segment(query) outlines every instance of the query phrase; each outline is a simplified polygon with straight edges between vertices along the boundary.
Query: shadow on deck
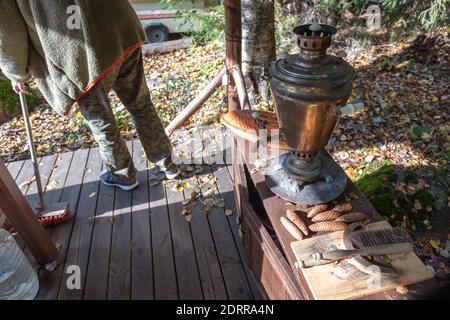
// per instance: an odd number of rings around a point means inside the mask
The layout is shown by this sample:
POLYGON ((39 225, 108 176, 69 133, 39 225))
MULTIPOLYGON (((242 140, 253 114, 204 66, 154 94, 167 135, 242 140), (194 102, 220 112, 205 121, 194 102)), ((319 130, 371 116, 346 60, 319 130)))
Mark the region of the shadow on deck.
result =
MULTIPOLYGON (((139 188, 132 192, 125 192, 99 183, 99 176, 102 169, 102 162, 97 148, 87 149, 40 158, 40 167, 43 183, 48 187, 45 196, 47 202, 68 201, 75 212, 74 218, 65 224, 48 230, 52 240, 61 248, 58 268, 52 272, 40 271, 40 289, 37 299, 262 299, 261 293, 245 261, 245 257, 238 233, 233 185, 228 167, 203 165, 203 174, 215 177, 210 187, 217 196, 225 200, 225 208, 213 207, 205 214, 200 203, 188 206, 192 216, 188 223, 181 213, 184 200, 190 198, 194 185, 177 192, 170 184, 151 186, 148 179, 150 172, 139 141, 128 142, 138 174, 139 188), (232 216, 225 215, 226 209, 235 211, 232 216), (75 276, 79 272, 80 278, 79 289, 75 276)), ((34 175, 31 160, 8 163, 8 168, 30 203, 35 204, 38 199, 35 183, 28 183, 34 175)), ((32 259, 28 250, 22 245, 28 257, 32 259)))

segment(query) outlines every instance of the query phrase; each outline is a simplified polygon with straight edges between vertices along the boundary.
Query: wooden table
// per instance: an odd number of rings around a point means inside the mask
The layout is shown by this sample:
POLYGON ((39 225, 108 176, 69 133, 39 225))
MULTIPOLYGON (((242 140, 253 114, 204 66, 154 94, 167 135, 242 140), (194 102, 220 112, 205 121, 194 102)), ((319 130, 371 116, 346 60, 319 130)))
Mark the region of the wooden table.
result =
MULTIPOLYGON (((241 234, 250 268, 269 299, 314 299, 312 294, 301 271, 294 268, 296 259, 290 247, 293 239, 280 223, 280 217, 285 215, 286 207, 286 201, 273 194, 266 184, 263 173, 254 171, 254 167, 248 160, 249 150, 255 150, 255 146, 235 136, 232 147, 233 161, 233 172, 237 206, 241 221, 241 234)), ((336 200, 339 204, 351 201, 354 210, 367 213, 373 222, 382 220, 382 217, 349 179, 348 186, 344 194, 336 200), (350 201, 348 195, 354 196, 350 201)), ((424 298, 438 288, 435 280, 431 280, 408 286, 409 293, 403 295, 393 290, 366 297, 368 299, 417 299, 424 298)))

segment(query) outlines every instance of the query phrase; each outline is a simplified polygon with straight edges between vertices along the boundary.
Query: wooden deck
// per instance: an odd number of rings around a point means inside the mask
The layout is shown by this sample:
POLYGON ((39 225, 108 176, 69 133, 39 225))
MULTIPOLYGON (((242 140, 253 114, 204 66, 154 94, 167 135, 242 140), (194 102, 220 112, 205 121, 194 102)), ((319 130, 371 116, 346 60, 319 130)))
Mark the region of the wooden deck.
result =
MULTIPOLYGON (((97 148, 87 149, 45 157, 39 160, 43 183, 48 187, 45 196, 47 202, 67 201, 76 213, 73 219, 62 225, 48 230, 52 240, 60 247, 59 265, 54 272, 40 271, 40 289, 37 299, 261 299, 262 295, 248 268, 238 234, 236 215, 226 216, 225 209, 235 210, 234 192, 229 169, 226 165, 202 165, 204 174, 212 174, 218 179, 214 184, 215 192, 227 202, 225 208, 211 208, 206 216, 198 206, 191 209, 192 219, 189 224, 181 214, 183 200, 190 197, 191 186, 181 192, 174 191, 171 186, 159 184, 152 187, 148 182, 150 171, 139 141, 128 142, 138 172, 139 188, 132 192, 125 192, 99 183, 99 176, 102 169, 102 162, 97 148), (81 289, 71 289, 66 285, 72 274, 67 272, 70 266, 78 266, 81 272, 81 289)), ((30 160, 9 163, 8 168, 30 204, 38 201, 36 183, 26 184, 33 178, 33 169, 30 160)), ((31 258, 30 253, 24 248, 27 255, 31 258)))

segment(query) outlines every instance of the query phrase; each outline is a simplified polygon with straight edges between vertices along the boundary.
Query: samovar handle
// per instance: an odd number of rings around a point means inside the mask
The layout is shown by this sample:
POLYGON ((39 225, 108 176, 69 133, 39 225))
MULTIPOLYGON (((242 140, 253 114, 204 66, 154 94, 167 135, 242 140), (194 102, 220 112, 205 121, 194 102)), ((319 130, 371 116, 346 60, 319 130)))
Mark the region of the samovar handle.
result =
POLYGON ((362 101, 357 101, 359 102, 349 103, 340 108, 341 117, 342 116, 349 115, 355 113, 364 109, 364 102, 362 101))

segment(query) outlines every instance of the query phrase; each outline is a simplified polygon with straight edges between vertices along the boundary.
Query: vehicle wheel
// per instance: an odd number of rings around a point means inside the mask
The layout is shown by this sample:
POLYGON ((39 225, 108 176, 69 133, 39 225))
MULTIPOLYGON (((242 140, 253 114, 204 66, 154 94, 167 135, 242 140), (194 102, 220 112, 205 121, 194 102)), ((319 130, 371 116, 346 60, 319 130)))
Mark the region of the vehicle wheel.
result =
POLYGON ((169 31, 167 27, 161 24, 162 25, 148 25, 145 29, 145 31, 147 35, 147 43, 158 43, 167 41, 169 38, 169 31))

